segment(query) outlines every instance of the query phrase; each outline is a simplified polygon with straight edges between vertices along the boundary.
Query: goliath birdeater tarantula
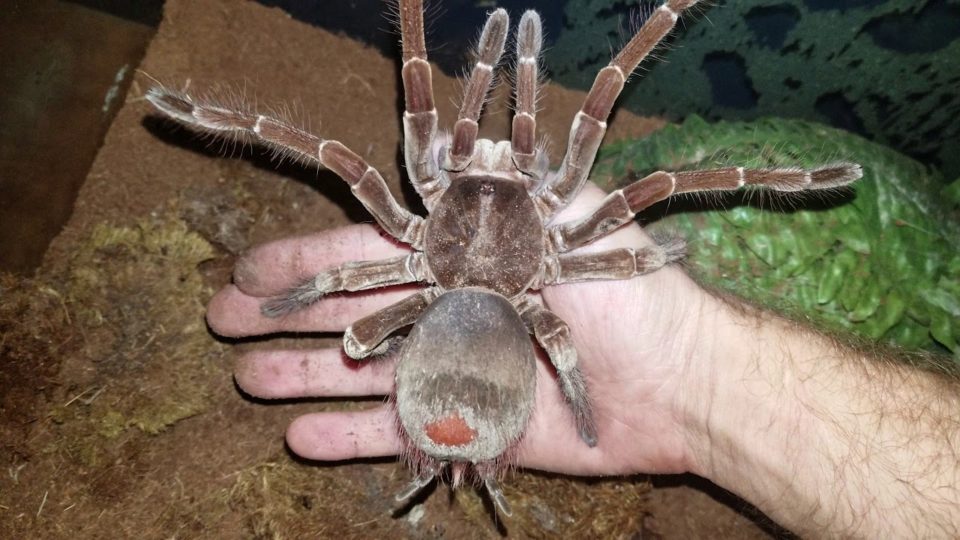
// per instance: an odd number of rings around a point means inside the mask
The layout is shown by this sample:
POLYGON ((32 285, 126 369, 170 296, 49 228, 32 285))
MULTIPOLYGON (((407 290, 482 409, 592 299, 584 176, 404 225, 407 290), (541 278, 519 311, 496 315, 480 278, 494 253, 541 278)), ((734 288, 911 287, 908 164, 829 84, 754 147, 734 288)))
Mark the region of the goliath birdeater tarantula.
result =
POLYGON ((147 97, 159 110, 193 128, 221 135, 245 136, 298 159, 329 168, 342 177, 385 232, 415 248, 413 254, 384 260, 351 262, 326 271, 262 306, 264 316, 276 317, 308 305, 329 293, 417 282, 430 285, 392 306, 354 322, 346 331, 342 344, 348 355, 359 360, 384 351, 392 332, 413 325, 401 348, 396 376, 395 401, 400 426, 420 474, 397 499, 406 500, 433 479, 446 464, 472 464, 500 511, 509 515, 508 505, 495 479, 499 460, 522 436, 534 405, 536 355, 528 334, 532 334, 552 362, 583 443, 592 446, 598 443, 587 388, 577 365, 577 354, 566 323, 528 296, 528 292, 553 284, 589 280, 629 279, 658 269, 682 256, 682 242, 585 254, 569 253, 631 221, 635 213, 674 194, 756 185, 787 192, 839 187, 860 177, 860 166, 843 162, 809 170, 793 168, 755 169, 732 167, 684 172, 656 172, 610 194, 592 214, 572 222, 552 223, 553 219, 583 188, 602 139, 612 107, 631 73, 697 0, 666 0, 597 77, 572 125, 564 158, 557 173, 548 173, 547 156, 536 141, 536 110, 542 30, 538 13, 528 10, 521 18, 516 37, 515 110, 510 141, 478 139, 478 120, 508 35, 508 14, 501 8, 490 14, 479 40, 476 59, 450 139, 437 137, 438 121, 424 39, 422 0, 399 0, 403 56, 402 76, 406 109, 403 115, 405 167, 429 214, 425 219, 399 206, 379 173, 339 141, 325 140, 273 118, 226 107, 162 88, 152 88, 147 97))

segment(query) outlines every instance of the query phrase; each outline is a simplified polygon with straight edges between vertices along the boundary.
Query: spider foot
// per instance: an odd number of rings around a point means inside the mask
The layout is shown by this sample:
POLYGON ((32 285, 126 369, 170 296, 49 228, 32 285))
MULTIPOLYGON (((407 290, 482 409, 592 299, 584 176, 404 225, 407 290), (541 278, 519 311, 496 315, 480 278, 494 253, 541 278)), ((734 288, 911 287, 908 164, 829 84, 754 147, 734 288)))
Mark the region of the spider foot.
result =
POLYGON ((665 233, 653 233, 653 239, 659 247, 663 250, 664 260, 664 265, 672 263, 681 260, 686 257, 687 251, 687 245, 685 240, 681 237, 665 233))
POLYGON ((587 420, 578 426, 579 437, 590 447, 592 448, 596 446, 598 441, 598 437, 595 425, 593 424, 592 420, 587 420))
POLYGON ((365 346, 360 343, 353 331, 353 327, 348 327, 344 333, 343 342, 343 348, 347 356, 355 360, 370 360, 383 359, 394 355, 399 351, 404 340, 404 337, 396 336, 391 338, 385 339, 374 347, 365 346))
POLYGON ((404 341, 404 337, 399 336, 395 336, 385 340, 369 353, 369 357, 373 357, 373 359, 384 359, 389 358, 399 353, 404 341))
POLYGON ((493 502, 500 513, 507 517, 512 517, 512 511, 511 507, 498 483, 492 475, 483 477, 483 479, 485 486, 493 502))
POLYGON ((195 107, 191 98, 186 94, 168 89, 163 87, 155 87, 148 90, 145 97, 153 105, 158 109, 169 116, 187 124, 194 124, 196 121, 194 115, 195 107))
POLYGON ((321 273, 284 292, 281 296, 276 297, 263 303, 260 310, 263 315, 270 318, 275 318, 289 314, 307 307, 317 301, 333 289, 334 281, 330 273, 321 273))
POLYGON ((561 387, 573 415, 574 423, 581 439, 591 448, 596 446, 598 439, 596 425, 587 391, 586 384, 580 371, 576 366, 559 374, 561 387))
POLYGON ((569 401, 574 417, 575 424, 580 437, 587 446, 592 448, 596 446, 598 441, 598 436, 595 422, 593 418, 592 410, 584 392, 579 399, 569 401))
POLYGON ((399 503, 404 503, 410 499, 426 487, 436 478, 438 471, 437 466, 429 466, 423 470, 423 472, 416 477, 400 492, 395 497, 395 501, 399 503))

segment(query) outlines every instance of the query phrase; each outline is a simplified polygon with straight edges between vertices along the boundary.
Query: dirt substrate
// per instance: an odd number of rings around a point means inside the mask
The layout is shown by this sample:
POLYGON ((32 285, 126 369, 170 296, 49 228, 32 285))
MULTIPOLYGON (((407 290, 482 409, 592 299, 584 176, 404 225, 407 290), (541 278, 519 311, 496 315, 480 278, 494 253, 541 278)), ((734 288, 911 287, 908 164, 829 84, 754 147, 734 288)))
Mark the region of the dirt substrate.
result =
MULTIPOLYGON (((0 408, 0 456, 9 472, 0 476, 0 538, 16 538, 459 537, 553 537, 763 537, 766 533, 752 521, 680 479, 572 479, 527 472, 513 473, 503 482, 516 516, 497 527, 479 493, 466 488, 450 496, 442 487, 404 516, 391 515, 392 497, 408 480, 408 471, 390 459, 327 465, 301 462, 285 450, 282 435, 289 420, 304 412, 365 407, 378 402, 317 401, 269 403, 247 399, 236 390, 231 377, 232 361, 243 350, 277 344, 259 339, 234 344, 212 337, 203 321, 204 305, 216 288, 226 283, 236 254, 253 243, 369 219, 336 176, 291 165, 275 166, 259 151, 239 148, 224 158, 219 144, 202 141, 157 119, 142 97, 154 77, 174 87, 209 90, 219 83, 266 109, 284 103, 306 125, 357 150, 381 171, 401 200, 414 201, 400 183, 398 62, 352 41, 297 22, 278 10, 224 0, 167 0, 165 18, 83 188, 68 226, 52 245, 35 280, 0 279, 0 408)), ((550 86, 539 122, 552 141, 554 164, 582 94, 550 86)), ((608 138, 643 135, 660 123, 620 112, 608 138)), ((460 84, 437 74, 436 86, 442 119, 449 125, 460 84)), ((499 138, 505 135, 509 110, 500 102, 492 106, 482 132, 499 138)), ((337 343, 334 337, 285 340, 285 347, 337 343)))

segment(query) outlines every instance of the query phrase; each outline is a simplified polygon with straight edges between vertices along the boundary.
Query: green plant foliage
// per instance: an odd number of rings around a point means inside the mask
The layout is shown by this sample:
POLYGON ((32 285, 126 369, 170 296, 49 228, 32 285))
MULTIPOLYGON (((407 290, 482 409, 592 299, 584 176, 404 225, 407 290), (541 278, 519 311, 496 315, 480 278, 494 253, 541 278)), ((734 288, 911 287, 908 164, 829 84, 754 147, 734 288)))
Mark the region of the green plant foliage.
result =
POLYGON ((211 295, 196 267, 214 256, 213 247, 179 220, 154 218, 131 227, 105 223, 94 226, 89 235, 78 242, 66 273, 55 280, 55 287, 46 288, 62 302, 68 328, 83 337, 80 351, 66 362, 82 366, 74 369, 84 375, 71 381, 77 389, 66 403, 53 409, 50 415, 61 434, 49 450, 66 454, 89 468, 108 463, 117 447, 104 444, 103 440, 116 440, 133 428, 153 436, 183 420, 205 412, 211 403, 211 384, 217 369, 214 359, 219 358, 220 346, 210 338, 203 320, 204 299, 211 295))
POLYGON ((603 149, 593 176, 606 190, 620 187, 655 170, 684 170, 734 165, 761 167, 793 165, 811 167, 841 159, 861 163, 865 176, 851 188, 828 194, 813 193, 787 198, 759 190, 723 197, 692 196, 652 208, 644 217, 667 213, 654 226, 678 231, 689 240, 691 268, 706 281, 768 305, 786 304, 800 309, 833 328, 851 330, 867 338, 888 340, 910 348, 947 349, 960 359, 960 225, 949 217, 950 209, 940 201, 953 187, 944 188, 940 177, 917 162, 883 146, 839 130, 799 120, 763 119, 753 122, 723 122, 711 124, 694 115, 681 125, 670 125, 647 138, 610 144, 603 149))
MULTIPOLYGON (((745 120, 768 116, 802 118, 852 130, 942 169, 951 179, 960 173, 960 94, 955 90, 960 84, 960 0, 747 0, 710 3, 684 18, 668 49, 654 54, 664 61, 647 61, 640 67, 644 78, 627 87, 622 104, 635 112, 681 118, 694 113, 709 119, 745 120)), ((659 1, 616 0, 568 0, 565 10, 567 23, 550 52, 549 65, 556 81, 571 87, 588 88, 596 71, 609 61, 611 47, 616 48, 629 34, 631 13, 652 11, 659 1)))

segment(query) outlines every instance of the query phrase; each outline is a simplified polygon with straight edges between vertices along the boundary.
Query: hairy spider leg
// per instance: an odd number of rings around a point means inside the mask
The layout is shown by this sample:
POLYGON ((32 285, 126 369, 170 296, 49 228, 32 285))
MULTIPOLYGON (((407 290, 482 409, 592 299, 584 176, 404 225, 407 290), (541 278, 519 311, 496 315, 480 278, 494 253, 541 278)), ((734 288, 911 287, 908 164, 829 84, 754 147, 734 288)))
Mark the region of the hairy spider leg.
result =
POLYGON ((534 198, 541 215, 548 218, 566 206, 579 193, 586 181, 607 126, 606 121, 616 100, 630 75, 639 64, 674 27, 681 13, 695 4, 698 0, 666 0, 650 17, 610 63, 598 73, 582 107, 573 120, 566 150, 560 169, 551 182, 544 184, 534 198))
POLYGON ((429 280, 425 262, 425 255, 421 252, 415 252, 408 255, 385 259, 365 261, 352 261, 324 271, 287 290, 282 294, 264 303, 261 307, 261 314, 272 318, 288 314, 313 304, 329 293, 344 291, 352 292, 382 287, 418 282, 425 282, 429 280))
MULTIPOLYGON (((543 177, 547 167, 546 155, 538 151, 536 143, 536 109, 540 74, 539 59, 541 53, 543 36, 541 20, 537 12, 528 9, 521 18, 517 33, 514 98, 515 98, 515 113, 512 120, 511 135, 511 144, 514 163, 518 170, 536 179, 543 177)), ((533 184, 532 188, 539 187, 533 184)))
MULTIPOLYGON (((463 469, 464 464, 451 464, 447 462, 432 462, 426 464, 418 475, 400 492, 395 497, 396 502, 405 503, 429 485, 439 476, 441 469, 449 465, 451 469, 451 473, 454 477, 453 484, 458 485, 462 481, 463 469), (458 465, 462 467, 454 467, 458 465)), ((512 509, 496 479, 495 474, 491 472, 483 472, 480 477, 492 501, 501 514, 507 517, 512 517, 512 509)))
POLYGON ((651 273, 670 263, 683 259, 686 249, 685 241, 677 238, 666 238, 655 245, 638 248, 621 248, 585 254, 554 254, 546 259, 538 287, 557 284, 595 280, 620 280, 629 279, 651 273))
POLYGON ((358 360, 377 355, 383 351, 385 347, 381 347, 388 336, 399 329, 414 323, 426 309, 441 293, 440 288, 430 287, 413 294, 395 303, 358 320, 351 324, 344 332, 343 345, 345 353, 352 358, 358 360))
MULTIPOLYGON (((160 111, 196 130, 226 137, 247 137, 274 148, 280 153, 302 161, 312 162, 332 170, 349 184, 353 193, 386 232, 398 240, 409 244, 416 249, 422 247, 426 220, 402 207, 392 195, 381 175, 363 159, 338 141, 322 139, 277 119, 239 109, 232 109, 176 91, 156 86, 148 91, 147 99, 160 111)), ((281 316, 310 305, 328 293, 341 290, 354 291, 389 285, 426 281, 427 272, 422 253, 414 253, 408 256, 384 260, 347 263, 308 279, 261 306, 261 312, 268 317, 281 316)))
POLYGON ((512 509, 503 493, 503 491, 496 479, 493 475, 485 475, 482 479, 487 490, 492 500, 498 509, 505 517, 512 517, 512 509))
POLYGON ((453 131, 453 138, 444 160, 443 168, 448 171, 461 171, 470 165, 474 154, 474 148, 478 133, 478 121, 485 101, 493 81, 494 73, 504 49, 509 23, 507 12, 501 7, 490 14, 481 33, 476 52, 477 59, 465 87, 464 94, 453 131))
POLYGON ((598 239, 633 219, 636 213, 675 194, 708 191, 731 191, 747 186, 758 186, 781 192, 833 189, 847 185, 863 176, 861 167, 853 163, 835 163, 811 169, 793 168, 749 169, 734 167, 671 173, 658 171, 608 195, 595 211, 582 219, 559 224, 548 229, 548 235, 559 253, 546 259, 540 278, 541 285, 593 280, 625 279, 657 270, 664 265, 683 257, 685 244, 679 239, 670 239, 657 245, 634 249, 624 248, 582 255, 563 253, 598 239))
POLYGON ((636 213, 675 194, 711 191, 734 191, 746 186, 757 186, 780 192, 791 192, 832 189, 844 186, 860 178, 863 172, 858 164, 839 162, 810 169, 790 168, 751 169, 740 167, 733 167, 677 172, 655 172, 608 195, 594 212, 581 219, 548 227, 549 238, 559 252, 566 252, 591 242, 605 235, 633 219, 636 213))
POLYGON ((161 87, 153 87, 146 94, 147 100, 163 113, 196 130, 224 137, 246 137, 274 148, 278 153, 316 164, 332 170, 348 183, 352 192, 385 231, 395 238, 416 248, 422 245, 425 221, 399 204, 390 192, 381 174, 358 155, 336 140, 325 140, 277 119, 240 109, 224 107, 220 104, 161 87))
POLYGON ((435 462, 426 463, 418 475, 400 492, 395 496, 395 500, 402 503, 410 499, 431 483, 438 475, 444 464, 442 463, 438 466, 435 462))
POLYGON ((579 436, 588 446, 593 447, 597 444, 597 433, 585 381, 578 366, 578 355, 571 336, 569 327, 561 318, 538 303, 524 297, 517 307, 522 319, 528 330, 536 339, 546 353, 557 372, 561 390, 573 415, 579 436))
POLYGON ((439 167, 432 150, 437 136, 438 116, 434 101, 431 66, 428 62, 424 35, 423 0, 400 0, 399 9, 403 64, 401 71, 404 92, 405 108, 403 115, 404 141, 404 157, 409 179, 428 211, 432 209, 449 184, 449 178, 439 167))

